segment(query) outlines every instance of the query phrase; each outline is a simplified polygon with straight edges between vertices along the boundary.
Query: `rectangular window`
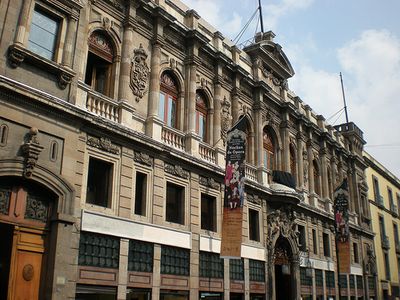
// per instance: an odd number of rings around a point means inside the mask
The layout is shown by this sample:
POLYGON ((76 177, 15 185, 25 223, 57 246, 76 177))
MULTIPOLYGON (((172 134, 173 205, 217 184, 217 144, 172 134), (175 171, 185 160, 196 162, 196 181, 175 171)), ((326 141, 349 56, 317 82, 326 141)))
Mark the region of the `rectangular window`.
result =
POLYGON ((377 178, 373 176, 373 184, 374 196, 376 201, 379 201, 380 195, 379 187, 379 183, 377 178))
POLYGON ((394 204, 393 194, 391 188, 387 187, 389 188, 387 188, 389 201, 391 208, 394 204))
POLYGON ((139 172, 136 173, 135 190, 135 214, 145 216, 146 214, 146 206, 147 192, 146 194, 147 188, 147 175, 143 173, 139 172))
POLYGON ((314 254, 318 254, 318 248, 317 237, 316 230, 314 229, 312 229, 313 246, 313 252, 314 254))
POLYGON ((328 233, 323 233, 323 239, 324 255, 325 257, 329 257, 331 256, 330 251, 330 238, 328 233))
POLYGON ((161 92, 160 91, 159 102, 159 110, 158 115, 161 120, 165 123, 165 94, 161 92))
POLYGON ((129 240, 128 267, 128 271, 147 272, 153 272, 153 258, 154 248, 153 244, 141 241, 133 240, 129 240))
POLYGON ((168 182, 167 185, 166 208, 166 221, 180 224, 184 224, 184 187, 173 184, 168 182))
POLYGON ((299 247, 300 251, 306 251, 307 247, 306 240, 306 234, 305 227, 301 225, 296 225, 298 226, 299 238, 299 247))
POLYGON ((37 54, 47 59, 52 60, 54 59, 57 39, 59 28, 59 22, 41 10, 35 8, 32 19, 31 27, 29 35, 28 49, 37 54))
POLYGON ((243 259, 229 259, 230 267, 230 279, 233 280, 244 280, 244 264, 243 259))
POLYGON ((355 275, 349 274, 349 283, 350 289, 355 289, 355 275))
POLYGON ((79 255, 78 264, 84 266, 91 266, 105 268, 119 268, 120 239, 112 236, 103 235, 87 232, 81 232, 80 236, 79 247, 79 255))
POLYGON ((375 277, 373 276, 368 276, 368 288, 371 290, 375 290, 375 277))
POLYGON ((87 182, 86 203, 93 204, 99 206, 110 208, 111 206, 111 195, 113 175, 113 164, 105 161, 90 157, 89 162, 88 178, 87 182))
POLYGON ((202 193, 201 196, 201 229, 207 230, 215 232, 217 231, 216 223, 216 198, 202 193))
POLYGON ((386 276, 386 280, 389 280, 390 282, 391 278, 390 267, 389 254, 386 252, 384 252, 385 271, 386 276))
POLYGON ((223 278, 224 276, 224 260, 220 258, 219 254, 215 253, 205 252, 200 252, 200 277, 211 278, 223 278))
POLYGON ((384 219, 383 216, 379 215, 379 225, 381 238, 382 244, 385 244, 386 235, 384 219))
POLYGON ((341 273, 339 277, 341 288, 343 288, 344 289, 348 287, 347 275, 342 274, 341 273))
POLYGON ((363 288, 363 277, 361 275, 357 275, 356 277, 357 289, 362 290, 363 288))
POLYGON ((306 268, 300 267, 300 281, 301 285, 306 286, 312 286, 312 277, 308 276, 306 268))
POLYGON ((190 250, 175 247, 165 246, 163 245, 161 249, 161 274, 167 274, 176 275, 189 276, 190 272, 190 250))
POLYGON ((315 269, 315 280, 316 286, 321 287, 323 286, 323 271, 321 270, 315 269))
POLYGON ((265 262, 263 261, 249 259, 249 269, 250 281, 265 282, 265 262))
POLYGON ((259 220, 259 213, 258 211, 253 209, 250 209, 248 210, 249 214, 248 219, 249 217, 249 239, 255 241, 259 242, 260 240, 259 220))
POLYGON ((353 243, 353 249, 354 263, 359 263, 359 256, 358 245, 357 243, 353 243))

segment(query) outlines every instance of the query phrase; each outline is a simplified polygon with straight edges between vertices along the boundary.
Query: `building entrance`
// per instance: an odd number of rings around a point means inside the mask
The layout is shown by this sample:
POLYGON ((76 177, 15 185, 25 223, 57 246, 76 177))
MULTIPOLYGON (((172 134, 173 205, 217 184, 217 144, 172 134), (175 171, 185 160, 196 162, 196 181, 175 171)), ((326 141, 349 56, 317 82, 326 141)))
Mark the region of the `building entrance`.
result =
POLYGON ((275 300, 284 300, 293 299, 292 282, 293 275, 291 270, 292 268, 290 264, 292 258, 292 254, 290 246, 287 240, 281 237, 276 241, 275 252, 275 262, 274 266, 275 272, 275 300))

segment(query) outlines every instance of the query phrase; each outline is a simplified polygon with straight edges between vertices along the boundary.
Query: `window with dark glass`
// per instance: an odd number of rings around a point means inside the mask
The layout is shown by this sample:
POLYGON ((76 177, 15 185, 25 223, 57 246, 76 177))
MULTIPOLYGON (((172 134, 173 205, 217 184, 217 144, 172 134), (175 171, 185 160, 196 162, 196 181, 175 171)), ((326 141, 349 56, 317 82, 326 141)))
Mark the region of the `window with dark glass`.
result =
POLYGON ((190 272, 190 250, 181 248, 166 246, 163 245, 161 249, 161 274, 167 274, 176 275, 189 276, 190 272))
POLYGON ((349 285, 350 289, 355 289, 355 275, 349 274, 349 285))
POLYGON ((373 276, 368 276, 368 288, 371 290, 375 290, 375 277, 373 276))
POLYGON ((361 275, 357 275, 356 277, 357 289, 361 289, 359 290, 363 289, 363 277, 361 275))
POLYGON ((393 223, 393 229, 395 244, 396 247, 399 247, 400 246, 399 241, 398 227, 397 223, 393 223))
POLYGON ((265 282, 265 262, 263 261, 249 259, 249 269, 250 281, 265 282))
POLYGON ((92 33, 89 38, 89 49, 86 68, 85 83, 91 86, 96 91, 106 96, 112 97, 113 89, 112 81, 114 57, 114 49, 111 40, 105 32, 97 30, 92 33))
POLYGON ((384 252, 385 271, 386 279, 390 281, 391 277, 390 269, 390 265, 389 254, 386 252, 384 252))
POLYGON ((109 208, 111 207, 111 195, 113 175, 113 164, 105 161, 90 157, 89 162, 88 179, 87 183, 86 202, 87 203, 109 208))
POLYGON ((215 232, 217 231, 216 222, 216 198, 212 196, 205 194, 201 193, 201 229, 207 230, 215 232))
POLYGON ((306 238, 306 232, 305 227, 301 225, 297 225, 299 234, 298 239, 299 237, 299 250, 302 251, 306 251, 307 247, 306 238))
POLYGON ((391 188, 388 187, 387 189, 388 193, 389 203, 391 208, 392 208, 394 204, 393 193, 391 189, 391 188))
POLYGON ((326 287, 329 288, 335 288, 335 275, 333 271, 325 271, 325 277, 326 287))
POLYGON ((154 247, 152 243, 145 242, 136 240, 129 240, 128 267, 128 271, 147 272, 153 272, 153 259, 154 247))
POLYGON ((354 263, 359 263, 359 256, 358 245, 357 243, 353 243, 353 249, 354 263))
POLYGON ((310 276, 306 276, 308 275, 307 272, 306 268, 302 267, 300 267, 300 281, 301 285, 308 286, 312 286, 312 277, 310 276))
POLYGON ((315 269, 315 282, 316 286, 321 287, 323 286, 323 271, 318 269, 315 269))
POLYGON ((223 278, 224 276, 224 260, 220 258, 220 255, 216 253, 205 252, 201 251, 200 254, 200 277, 213 278, 223 278))
POLYGON ((324 255, 325 257, 329 257, 331 256, 330 249, 330 238, 328 233, 323 233, 323 241, 324 255))
POLYGON ((274 170, 274 163, 275 159, 274 156, 275 150, 273 140, 269 131, 268 130, 264 130, 263 137, 263 159, 264 167, 270 170, 274 170))
POLYGON ((177 128, 178 122, 177 124, 178 94, 178 90, 177 85, 174 79, 168 73, 164 72, 161 76, 160 90, 159 107, 159 118, 168 126, 173 128, 177 128))
POLYGON ((348 286, 347 275, 341 274, 339 276, 340 284, 341 288, 347 288, 348 286))
POLYGON ((81 232, 80 236, 79 249, 79 255, 78 264, 85 266, 91 266, 105 268, 119 268, 119 263, 120 243, 119 238, 111 236, 104 235, 87 232, 81 232))
POLYGON ((290 156, 290 172, 292 175, 295 180, 296 178, 296 172, 296 152, 295 148, 291 143, 289 148, 290 156))
POLYGON ((206 141, 207 137, 207 111, 208 109, 206 100, 202 92, 196 92, 196 131, 202 140, 202 141, 206 141))
POLYGON ((230 267, 230 279, 233 280, 244 280, 244 263, 243 259, 229 259, 230 267))
POLYGON ((318 254, 318 247, 317 238, 317 234, 315 229, 312 229, 313 246, 313 252, 314 254, 318 254))
POLYGON ((259 212, 258 210, 250 209, 248 210, 249 216, 248 214, 249 222, 249 239, 255 241, 260 241, 260 229, 259 216, 259 212))
POLYGON ((146 214, 146 207, 147 193, 146 195, 147 187, 147 175, 143 173, 139 172, 136 173, 135 190, 135 214, 145 216, 146 214))
POLYGON ((45 58, 50 60, 54 60, 55 56, 56 45, 58 37, 59 27, 59 21, 54 18, 44 11, 36 7, 33 13, 30 29, 28 45, 28 49, 37 54, 45 58))
POLYGON ((385 227, 384 220, 383 216, 379 215, 379 224, 380 232, 382 243, 383 244, 385 243, 386 237, 386 232, 385 227))
POLYGON ((184 224, 184 187, 168 182, 167 184, 166 207, 166 221, 180 224, 184 224))
POLYGON ((378 180, 377 178, 373 176, 372 181, 373 179, 373 187, 375 200, 378 201, 380 197, 379 184, 378 180))

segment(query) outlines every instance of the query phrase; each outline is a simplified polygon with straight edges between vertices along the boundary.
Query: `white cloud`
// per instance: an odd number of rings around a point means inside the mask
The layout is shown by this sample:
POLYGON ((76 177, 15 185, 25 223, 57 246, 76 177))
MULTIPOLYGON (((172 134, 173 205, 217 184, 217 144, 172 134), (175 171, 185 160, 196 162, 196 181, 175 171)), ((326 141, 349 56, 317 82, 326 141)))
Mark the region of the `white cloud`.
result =
POLYGON ((277 4, 268 4, 263 7, 263 13, 265 16, 264 22, 267 28, 272 29, 270 30, 275 30, 280 18, 295 11, 300 9, 304 9, 310 6, 315 0, 282 0, 277 4))
MULTIPOLYGON (((344 82, 350 121, 354 121, 363 131, 367 144, 365 149, 400 178, 400 121, 399 117, 400 107, 400 102, 398 98, 400 94, 400 39, 386 30, 368 30, 363 32, 355 39, 350 41, 337 50, 337 58, 344 75, 344 82), (396 146, 373 146, 375 145, 398 145, 396 146)), ((304 53, 310 52, 306 45, 291 45, 286 51, 296 69, 296 74, 290 82, 290 88, 318 113, 328 117, 343 107, 339 75, 321 70, 313 68, 304 53)), ((344 115, 337 122, 345 122, 344 115)), ((332 118, 330 123, 334 122, 336 118, 332 118)))

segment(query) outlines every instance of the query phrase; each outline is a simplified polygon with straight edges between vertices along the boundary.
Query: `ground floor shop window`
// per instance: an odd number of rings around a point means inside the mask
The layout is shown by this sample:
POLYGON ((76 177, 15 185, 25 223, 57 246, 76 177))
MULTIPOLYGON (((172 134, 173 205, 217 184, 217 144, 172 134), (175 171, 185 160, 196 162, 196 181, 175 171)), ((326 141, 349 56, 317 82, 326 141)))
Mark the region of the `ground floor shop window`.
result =
POLYGON ((88 285, 77 285, 76 294, 75 300, 116 300, 117 298, 117 291, 116 287, 93 286, 92 286, 88 285))
POLYGON ((223 293, 205 292, 200 292, 200 299, 203 300, 224 300, 223 293))
POLYGON ((230 293, 230 300, 244 300, 244 294, 240 293, 230 293))
POLYGON ((189 300, 189 293, 185 291, 161 291, 160 296, 160 300, 189 300))
POLYGON ((301 298, 303 300, 312 300, 312 295, 302 295, 301 298))
POLYGON ((151 298, 151 291, 146 289, 128 289, 127 292, 127 300, 150 300, 151 298))
POLYGON ((265 295, 261 294, 251 294, 250 296, 250 300, 265 300, 265 295))

